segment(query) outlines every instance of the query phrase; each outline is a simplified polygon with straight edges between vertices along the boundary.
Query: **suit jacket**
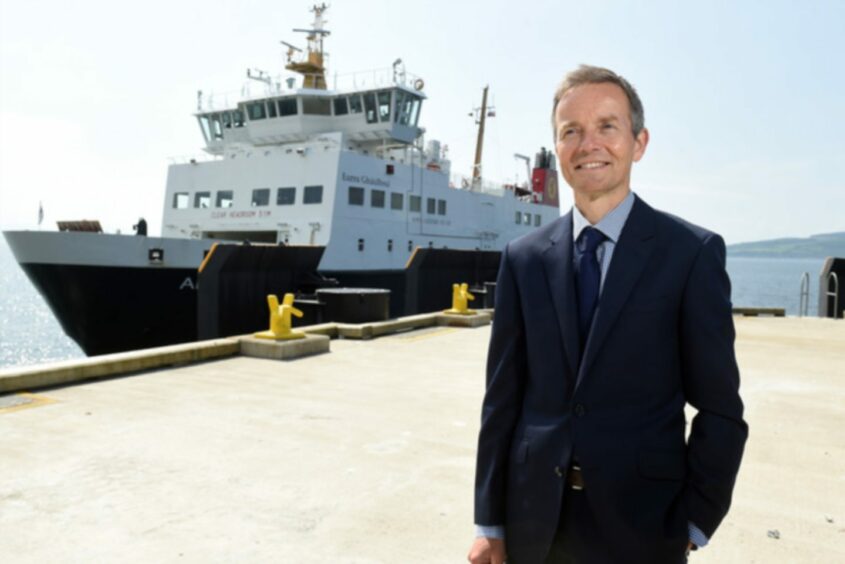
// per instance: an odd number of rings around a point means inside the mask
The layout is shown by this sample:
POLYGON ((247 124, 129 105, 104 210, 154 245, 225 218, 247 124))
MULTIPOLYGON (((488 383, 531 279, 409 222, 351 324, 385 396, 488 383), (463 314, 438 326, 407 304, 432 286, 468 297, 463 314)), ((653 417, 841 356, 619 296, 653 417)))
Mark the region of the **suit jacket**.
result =
POLYGON ((711 537, 727 511, 747 434, 734 351, 734 331, 723 240, 717 235, 652 208, 637 198, 618 240, 582 356, 579 340, 573 267, 572 212, 510 244, 504 250, 499 271, 477 459, 475 521, 479 525, 505 525, 509 562, 543 562, 555 534, 563 497, 570 494, 561 475, 575 457, 582 469, 586 496, 597 522, 596 538, 605 539, 614 554, 613 564, 675 562, 687 543, 689 521, 711 537), (698 410, 686 440, 685 404, 689 403, 698 410))

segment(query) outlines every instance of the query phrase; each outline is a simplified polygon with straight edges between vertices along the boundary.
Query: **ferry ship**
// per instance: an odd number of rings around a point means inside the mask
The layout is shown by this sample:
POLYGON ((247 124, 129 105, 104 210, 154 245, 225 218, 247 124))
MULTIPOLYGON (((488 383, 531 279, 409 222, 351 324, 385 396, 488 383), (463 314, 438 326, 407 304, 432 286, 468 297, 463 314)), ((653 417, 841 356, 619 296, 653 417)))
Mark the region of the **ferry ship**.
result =
POLYGON ((349 75, 329 89, 325 70, 326 5, 316 5, 312 26, 305 30, 307 50, 288 44, 286 71, 275 80, 262 71, 247 70, 247 77, 261 88, 257 95, 245 90, 236 98, 198 93, 195 118, 204 141, 204 156, 169 165, 160 237, 147 236, 145 221, 139 221, 136 235, 104 234, 96 222, 59 222, 59 231, 8 231, 4 234, 17 261, 47 302, 66 333, 91 355, 190 341, 196 338, 197 269, 215 241, 325 247, 319 266, 320 273, 349 274, 365 286, 369 272, 402 271, 416 247, 500 251, 507 242, 559 217, 557 175, 552 154, 543 150, 536 156, 529 182, 522 186, 490 183, 481 177, 481 158, 484 123, 488 113, 486 87, 477 118, 479 128, 475 164, 470 175, 453 174, 445 146, 429 138, 420 123, 425 97, 423 79, 407 72, 399 58, 387 69, 349 75))

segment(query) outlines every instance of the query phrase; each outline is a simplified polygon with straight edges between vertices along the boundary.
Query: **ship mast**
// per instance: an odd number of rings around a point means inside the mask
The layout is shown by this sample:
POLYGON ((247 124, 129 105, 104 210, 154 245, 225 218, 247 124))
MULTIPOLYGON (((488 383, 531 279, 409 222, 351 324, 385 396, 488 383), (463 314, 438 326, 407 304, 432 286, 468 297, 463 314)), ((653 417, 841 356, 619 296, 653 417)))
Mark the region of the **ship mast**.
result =
MULTIPOLYGON (((486 117, 495 117, 495 111, 492 107, 488 109, 487 104, 487 100, 489 85, 486 85, 483 90, 482 103, 480 109, 476 107, 478 130, 475 157, 472 176, 472 188, 477 190, 480 186, 481 178, 481 167, 483 147, 483 143, 486 117)), ((471 117, 474 114, 470 113, 471 117)))
POLYGON ((328 8, 324 2, 320 5, 314 5, 311 10, 315 14, 312 29, 292 29, 296 32, 307 33, 307 52, 305 60, 293 60, 294 52, 303 52, 299 48, 283 41, 281 43, 288 47, 286 69, 303 75, 303 88, 326 89, 323 42, 323 37, 331 33, 323 27, 328 22, 323 19, 323 14, 328 8))

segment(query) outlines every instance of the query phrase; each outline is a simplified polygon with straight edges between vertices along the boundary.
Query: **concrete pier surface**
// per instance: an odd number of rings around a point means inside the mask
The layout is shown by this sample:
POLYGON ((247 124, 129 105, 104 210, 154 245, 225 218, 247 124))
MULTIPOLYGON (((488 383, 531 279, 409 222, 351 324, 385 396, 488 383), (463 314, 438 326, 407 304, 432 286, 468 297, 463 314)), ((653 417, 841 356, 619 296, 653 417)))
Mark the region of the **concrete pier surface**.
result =
MULTIPOLYGON (((463 562, 472 537, 472 492, 475 446, 483 387, 488 328, 431 327, 367 341, 333 340, 329 354, 285 362, 236 356, 107 380, 0 397, 0 562, 341 562, 346 563, 463 562)), ((707 548, 695 553, 689 561, 725 564, 845 562, 845 322, 819 319, 737 317, 738 349, 750 437, 731 512, 707 548)))

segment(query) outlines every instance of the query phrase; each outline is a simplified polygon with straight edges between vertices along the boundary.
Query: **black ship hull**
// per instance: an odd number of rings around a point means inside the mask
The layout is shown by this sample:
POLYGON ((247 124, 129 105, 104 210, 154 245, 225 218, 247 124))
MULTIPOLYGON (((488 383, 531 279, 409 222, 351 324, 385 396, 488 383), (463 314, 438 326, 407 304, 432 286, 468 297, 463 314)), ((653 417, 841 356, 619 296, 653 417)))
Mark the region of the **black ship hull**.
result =
POLYGON ((105 354, 193 341, 197 339, 196 316, 196 269, 146 268, 49 264, 20 264, 24 271, 44 298, 66 334, 76 342, 88 356, 105 354))
MULTIPOLYGON (((87 264, 20 260, 20 266, 50 307, 66 334, 89 356, 114 353, 247 333, 267 328, 266 295, 291 292, 300 296, 314 293, 316 288, 337 285, 361 288, 381 288, 390 290, 389 315, 395 317, 450 308, 453 282, 467 282, 477 287, 497 277, 499 252, 434 249, 418 249, 404 270, 317 271, 323 247, 294 247, 222 245, 209 256, 201 273, 189 258, 203 256, 203 243, 183 249, 183 260, 169 264, 142 264, 153 245, 160 245, 166 258, 180 255, 172 242, 118 236, 108 241, 103 234, 89 240, 68 241, 58 246, 56 237, 44 238, 43 245, 32 239, 28 248, 46 250, 63 257, 76 249, 87 264), (94 243, 102 243, 99 264, 93 257, 94 243), (127 262, 135 256, 135 263, 115 264, 120 260, 127 262)), ((294 323, 348 321, 344 319, 327 319, 318 302, 311 316, 294 323)), ((484 307, 485 299, 480 295, 476 307, 484 307)), ((23 247, 18 239, 12 250, 23 247)))

